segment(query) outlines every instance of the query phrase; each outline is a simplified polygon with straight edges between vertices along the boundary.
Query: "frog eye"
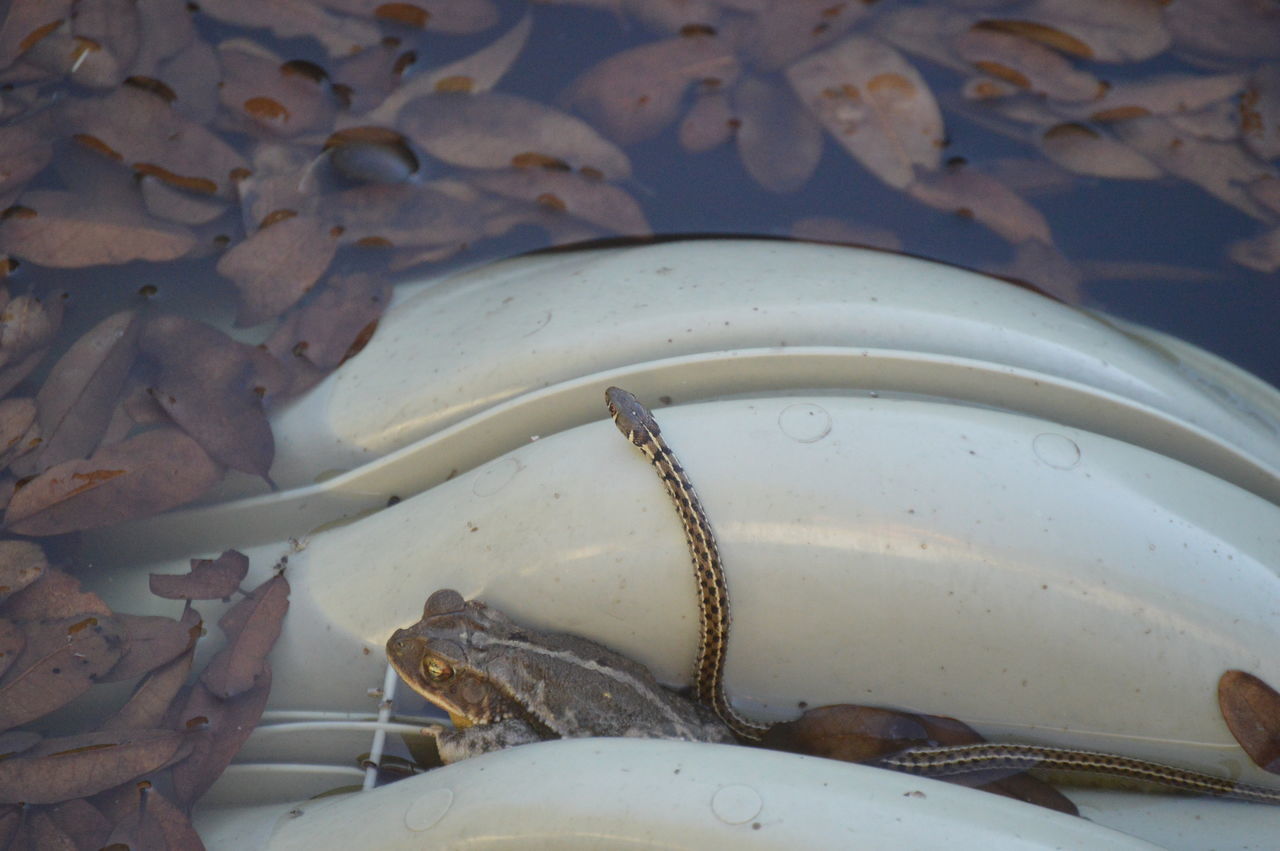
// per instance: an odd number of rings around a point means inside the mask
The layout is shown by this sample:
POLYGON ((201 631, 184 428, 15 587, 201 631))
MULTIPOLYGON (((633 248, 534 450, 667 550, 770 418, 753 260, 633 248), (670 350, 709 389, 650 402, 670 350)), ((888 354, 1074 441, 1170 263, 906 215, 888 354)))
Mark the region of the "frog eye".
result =
POLYGON ((425 676, 432 680, 439 681, 448 680, 453 676, 454 672, 451 666, 441 660, 434 658, 427 658, 422 661, 422 670, 425 676))

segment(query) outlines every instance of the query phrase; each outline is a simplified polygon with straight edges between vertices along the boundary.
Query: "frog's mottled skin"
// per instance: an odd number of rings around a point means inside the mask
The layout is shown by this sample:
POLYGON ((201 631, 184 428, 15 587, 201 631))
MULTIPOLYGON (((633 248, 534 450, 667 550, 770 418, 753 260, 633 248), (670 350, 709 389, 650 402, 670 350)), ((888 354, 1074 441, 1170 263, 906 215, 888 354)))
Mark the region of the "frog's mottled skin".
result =
POLYGON ((402 678, 425 698, 473 726, 434 730, 443 762, 448 763, 489 751, 540 740, 576 737, 635 737, 730 743, 736 741, 728 728, 707 709, 661 686, 645 667, 594 642, 574 635, 526 629, 479 601, 466 601, 454 590, 440 590, 428 599, 421 622, 395 632, 387 643, 388 658, 402 678))

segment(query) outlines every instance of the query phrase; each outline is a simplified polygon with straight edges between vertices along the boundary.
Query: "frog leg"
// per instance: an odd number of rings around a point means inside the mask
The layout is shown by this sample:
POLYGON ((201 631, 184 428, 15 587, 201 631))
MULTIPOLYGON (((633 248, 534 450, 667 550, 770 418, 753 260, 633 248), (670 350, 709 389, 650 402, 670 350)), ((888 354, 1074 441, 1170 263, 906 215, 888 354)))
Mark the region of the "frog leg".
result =
POLYGON ((482 754, 515 746, 544 740, 545 736, 541 735, 524 720, 512 718, 489 724, 476 725, 463 728, 446 727, 442 725, 434 725, 424 728, 423 732, 435 738, 441 761, 447 764, 482 754))

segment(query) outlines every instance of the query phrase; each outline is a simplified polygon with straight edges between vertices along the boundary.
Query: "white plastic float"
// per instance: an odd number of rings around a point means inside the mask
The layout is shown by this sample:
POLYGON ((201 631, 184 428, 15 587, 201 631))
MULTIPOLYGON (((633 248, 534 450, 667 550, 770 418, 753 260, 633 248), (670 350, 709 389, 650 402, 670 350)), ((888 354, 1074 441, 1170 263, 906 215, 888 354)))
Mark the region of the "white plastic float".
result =
MULTIPOLYGON (((235 546, 250 554, 258 576, 288 553, 293 605, 272 662, 277 674, 267 719, 196 815, 211 847, 270 847, 321 846, 342 821, 364 826, 362 848, 398 848, 411 815, 449 791, 431 847, 491 841, 520 847, 581 815, 574 782, 627 799, 625 808, 602 803, 584 836, 616 835, 667 847, 700 847, 714 794, 672 807, 669 781, 617 787, 618 767, 694 766, 706 790, 745 784, 764 797, 777 817, 749 836, 766 848, 824 843, 800 827, 819 808, 829 847, 933 847, 941 836, 1005 837, 1066 836, 1059 816, 960 788, 855 766, 744 749, 593 740, 517 749, 360 795, 299 805, 309 795, 361 780, 353 757, 367 750, 387 634, 419 617, 426 594, 445 586, 486 600, 528 624, 582 633, 646 663, 665 681, 684 682, 692 662, 696 616, 688 555, 674 514, 651 468, 606 419, 602 389, 617 383, 649 402, 704 498, 727 564, 736 620, 726 676, 738 707, 761 718, 793 718, 799 704, 857 702, 960 717, 991 738, 1110 750, 1278 786, 1239 751, 1216 710, 1216 679, 1232 667, 1280 683, 1280 394, 1217 358, 1172 339, 1094 316, 985 277, 880 252, 774 242, 710 241, 523 258, 430 284, 400 299, 365 352, 277 418, 279 493, 209 504, 89 537, 109 601, 138 611, 149 571, 181 571, 187 558, 235 546), (880 802, 911 789, 904 822, 862 816, 862 802, 832 810, 832 796, 880 802), (526 818, 531 770, 542 820, 526 818), (795 771, 799 778, 779 793, 769 778, 795 771)), ((1174 848, 1245 847, 1275 833, 1272 807, 1092 791, 1073 795, 1087 817, 1174 848)), ((1126 836, 1074 821, 1106 838, 1058 845, 1125 848, 1126 836)))

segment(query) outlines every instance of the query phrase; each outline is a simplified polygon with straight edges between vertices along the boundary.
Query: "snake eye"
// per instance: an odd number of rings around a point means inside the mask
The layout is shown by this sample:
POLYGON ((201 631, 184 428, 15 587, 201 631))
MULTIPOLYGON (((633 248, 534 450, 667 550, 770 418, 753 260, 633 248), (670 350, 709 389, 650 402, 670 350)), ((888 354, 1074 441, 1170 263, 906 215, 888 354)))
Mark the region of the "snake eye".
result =
POLYGON ((423 660, 421 667, 423 672, 427 678, 436 681, 442 681, 450 679, 454 673, 453 668, 446 663, 438 659, 432 658, 428 658, 423 660))

